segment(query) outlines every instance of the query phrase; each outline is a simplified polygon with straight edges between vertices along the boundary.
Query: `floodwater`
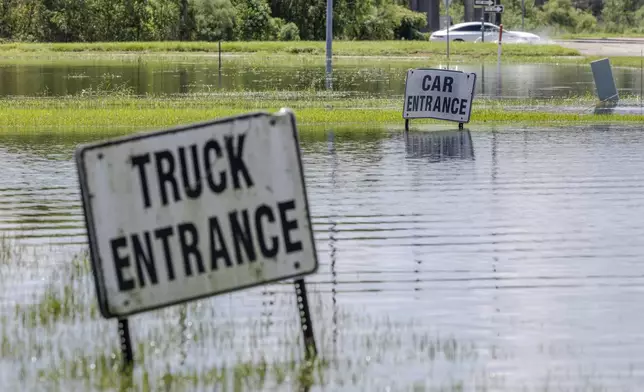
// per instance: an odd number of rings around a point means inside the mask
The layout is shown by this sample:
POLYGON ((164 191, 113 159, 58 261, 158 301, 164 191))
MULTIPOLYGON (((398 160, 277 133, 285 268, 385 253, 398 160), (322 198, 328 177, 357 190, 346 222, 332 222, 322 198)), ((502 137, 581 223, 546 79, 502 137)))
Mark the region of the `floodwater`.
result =
MULTIPOLYGON (((459 130, 394 131, 380 137, 357 128, 354 134, 303 136, 302 148, 320 266, 318 274, 307 278, 318 349, 333 365, 322 372, 326 391, 480 390, 638 390, 644 383, 644 154, 642 126, 572 126, 552 129, 482 128, 459 130)), ((95 369, 82 376, 55 376, 76 359, 86 357, 91 364, 117 347, 117 321, 104 321, 88 310, 95 297, 90 274, 69 273, 70 255, 85 247, 85 236, 72 151, 79 140, 7 136, 0 139, 0 226, 3 232, 26 248, 12 247, 14 261, 0 266, 0 297, 5 315, 0 373, 4 385, 35 385, 38 368, 48 377, 40 378, 40 387, 60 386, 61 390, 91 390, 82 380, 98 383, 95 369), (73 289, 79 318, 64 318, 26 328, 22 317, 13 317, 16 303, 37 302, 47 286, 60 293, 65 285, 73 289)), ((205 372, 218 365, 259 358, 261 352, 268 360, 299 358, 296 304, 292 285, 286 283, 225 295, 130 318, 136 353, 145 350, 145 366, 154 387, 165 372, 205 372)), ((270 386, 270 370, 264 390, 278 390, 270 386)))
MULTIPOLYGON (((0 96, 75 95, 90 90, 99 91, 129 88, 136 94, 177 94, 225 91, 272 91, 279 90, 298 91, 325 88, 325 77, 323 63, 312 65, 303 64, 284 66, 263 64, 258 61, 247 64, 233 58, 225 58, 222 62, 222 69, 220 75, 217 57, 213 57, 211 64, 205 61, 129 62, 115 64, 104 64, 99 61, 89 64, 77 65, 54 62, 35 65, 0 63, 0 96)), ((475 95, 487 97, 511 97, 522 98, 561 97, 595 94, 592 73, 589 65, 539 64, 501 64, 500 73, 495 64, 487 65, 452 64, 449 68, 478 73, 475 95)), ((407 65, 403 62, 376 61, 370 60, 360 65, 334 65, 333 90, 361 95, 367 94, 387 97, 404 94, 404 83, 407 68, 419 66, 418 62, 407 65)), ((638 69, 614 67, 613 73, 620 95, 637 95, 642 93, 642 71, 638 69)))

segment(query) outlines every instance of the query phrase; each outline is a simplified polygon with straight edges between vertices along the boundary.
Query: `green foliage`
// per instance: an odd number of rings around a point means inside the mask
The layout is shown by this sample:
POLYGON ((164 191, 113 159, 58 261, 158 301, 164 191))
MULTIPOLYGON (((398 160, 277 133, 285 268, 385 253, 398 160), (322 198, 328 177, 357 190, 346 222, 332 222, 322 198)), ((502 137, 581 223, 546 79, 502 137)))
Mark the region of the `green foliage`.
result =
POLYGON ((380 40, 403 39, 409 40, 418 39, 423 39, 420 31, 427 23, 426 15, 422 13, 412 11, 398 4, 384 4, 380 7, 371 7, 369 13, 363 18, 363 22, 359 24, 354 24, 349 31, 349 39, 370 40, 380 40))
POLYGON ((395 13, 394 14, 393 27, 394 34, 396 39, 404 39, 408 40, 417 39, 422 39, 423 37, 419 31, 424 28, 427 22, 426 14, 412 11, 400 5, 393 5, 395 13))
POLYGON ((644 32, 644 6, 638 0, 606 0, 602 15, 602 19, 606 32, 611 33, 623 33, 629 30, 635 30, 639 32, 644 32))
POLYGON ((235 36, 236 10, 230 0, 197 0, 196 30, 197 39, 206 41, 233 40, 235 36))
POLYGON ((271 15, 271 11, 265 0, 248 0, 238 3, 237 8, 238 25, 239 27, 238 35, 239 39, 248 41, 257 40, 269 40, 274 39, 274 30, 271 15))
POLYGON ((579 15, 576 22, 576 32, 580 33, 581 32, 591 32, 597 30, 597 20, 592 14, 588 13, 584 13, 579 15))
POLYGON ((147 40, 155 41, 159 41, 177 39, 179 32, 179 21, 178 17, 180 10, 178 3, 161 0, 148 0, 145 11, 144 25, 143 30, 147 40))
MULTIPOLYGON (((533 0, 525 3, 525 29, 546 35, 550 33, 561 34, 584 34, 602 32, 613 34, 621 34, 644 33, 644 9, 640 10, 636 7, 643 5, 642 0, 607 0, 603 3, 579 0, 548 0, 543 7, 535 6, 533 0)), ((512 29, 521 29, 521 9, 520 0, 508 0, 503 16, 503 23, 505 27, 512 29)))
MULTIPOLYGON (((185 41, 189 40, 212 41, 240 41, 247 40, 320 41, 326 39, 326 0, 0 0, 0 40, 28 42, 185 41)), ((535 5, 533 0, 527 0, 525 6, 525 29, 545 36, 551 32, 576 34, 603 31, 614 34, 644 33, 644 0, 547 0, 543 6, 535 5)), ((333 31, 335 40, 425 40, 427 33, 420 33, 427 25, 427 14, 411 11, 407 0, 333 0, 333 31)), ((505 7, 503 23, 507 29, 521 29, 521 0, 502 0, 505 7)), ((453 23, 462 22, 464 15, 464 0, 453 0, 448 11, 453 23)), ((444 2, 440 1, 440 13, 445 16, 444 2)))
POLYGON ((279 37, 278 37, 280 41, 300 41, 299 31, 298 27, 293 22, 289 22, 281 27, 279 33, 279 37))
POLYGON ((585 13, 573 7, 571 0, 549 0, 544 6, 542 20, 546 21, 547 24, 558 27, 562 30, 568 32, 577 32, 580 19, 591 17, 594 18, 590 13, 585 13))

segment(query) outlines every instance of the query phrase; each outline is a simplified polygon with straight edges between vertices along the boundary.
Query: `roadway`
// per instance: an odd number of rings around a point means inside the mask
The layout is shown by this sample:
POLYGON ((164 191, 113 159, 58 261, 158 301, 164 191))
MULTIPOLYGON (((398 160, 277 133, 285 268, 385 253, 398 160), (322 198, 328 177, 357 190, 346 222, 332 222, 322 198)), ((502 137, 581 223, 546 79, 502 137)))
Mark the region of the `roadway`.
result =
POLYGON ((606 38, 602 39, 581 39, 559 40, 552 40, 553 43, 561 46, 578 50, 582 55, 589 56, 641 56, 644 50, 644 38, 606 38))

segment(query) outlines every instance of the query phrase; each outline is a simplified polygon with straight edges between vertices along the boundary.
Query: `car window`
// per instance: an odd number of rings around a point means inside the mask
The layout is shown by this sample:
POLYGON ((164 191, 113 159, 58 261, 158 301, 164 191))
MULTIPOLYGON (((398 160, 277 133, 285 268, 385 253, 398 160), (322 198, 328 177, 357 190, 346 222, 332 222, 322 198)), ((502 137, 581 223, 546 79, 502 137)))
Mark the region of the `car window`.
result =
POLYGON ((480 32, 480 25, 467 25, 469 26, 465 26, 459 27, 455 29, 450 29, 450 33, 451 31, 462 32, 480 32))

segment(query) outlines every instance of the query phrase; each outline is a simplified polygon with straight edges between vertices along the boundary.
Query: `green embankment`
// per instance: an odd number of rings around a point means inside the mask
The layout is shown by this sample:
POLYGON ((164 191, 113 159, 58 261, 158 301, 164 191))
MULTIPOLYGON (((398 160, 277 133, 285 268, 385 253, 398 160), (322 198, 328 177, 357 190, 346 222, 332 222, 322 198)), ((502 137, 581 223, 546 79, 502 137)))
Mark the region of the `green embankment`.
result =
MULTIPOLYGON (((0 133, 10 133, 49 130, 57 133, 100 132, 116 133, 159 128, 202 121, 259 110, 273 112, 282 107, 293 108, 299 123, 307 129, 324 129, 315 125, 334 126, 399 126, 403 125, 402 112, 402 99, 364 99, 327 96, 320 93, 278 96, 261 99, 261 95, 244 98, 244 94, 232 94, 221 96, 181 98, 144 97, 32 98, 0 99, 0 133)), ((595 103, 591 97, 546 100, 526 99, 496 101, 480 99, 474 102, 471 124, 506 123, 545 126, 557 123, 593 123, 602 122, 625 123, 644 123, 644 115, 592 115, 592 109, 595 103), (574 112, 552 111, 560 105, 579 108, 574 112), (548 107, 538 112, 539 106, 548 107), (520 110, 528 107, 532 110, 520 110)), ((440 121, 422 119, 415 123, 436 123, 440 121)))
MULTIPOLYGON (((196 52, 218 52, 218 42, 108 42, 106 43, 20 43, 0 44, 0 52, 14 51, 27 52, 196 52)), ((333 55, 344 56, 353 55, 358 56, 405 55, 445 55, 446 43, 421 41, 333 41, 333 55)), ((325 53, 325 42, 321 41, 276 42, 270 41, 252 41, 250 42, 221 42, 221 49, 223 53, 260 53, 283 54, 316 54, 321 55, 325 53)), ((575 56, 580 55, 578 51, 555 45, 541 45, 513 44, 504 46, 504 55, 509 56, 533 57, 554 56, 575 56)), ((466 56, 476 58, 496 55, 496 45, 492 43, 458 43, 454 42, 450 44, 451 54, 457 56, 466 56)))
MULTIPOLYGON (((122 60, 131 58, 137 61, 161 61, 169 55, 175 60, 181 56, 194 60, 213 61, 212 57, 218 55, 218 42, 107 42, 105 43, 10 43, 0 44, 0 62, 7 63, 54 61, 99 61, 122 60)), ((336 61, 345 61, 352 56, 359 56, 355 61, 426 61, 430 63, 443 62, 447 60, 445 43, 422 41, 334 41, 333 52, 336 61)), ((261 41, 252 42, 221 42, 221 49, 223 58, 234 56, 246 56, 263 63, 291 61, 297 63, 303 61, 324 62, 325 42, 319 41, 277 42, 261 41)), ((532 45, 528 44, 503 44, 502 61, 510 63, 587 63, 599 57, 593 56, 582 56, 579 51, 553 44, 532 45)), ((493 43, 471 43, 451 42, 449 62, 457 63, 478 62, 497 62, 497 45, 493 43)), ((642 67, 642 61, 640 56, 609 56, 614 66, 642 67)))

